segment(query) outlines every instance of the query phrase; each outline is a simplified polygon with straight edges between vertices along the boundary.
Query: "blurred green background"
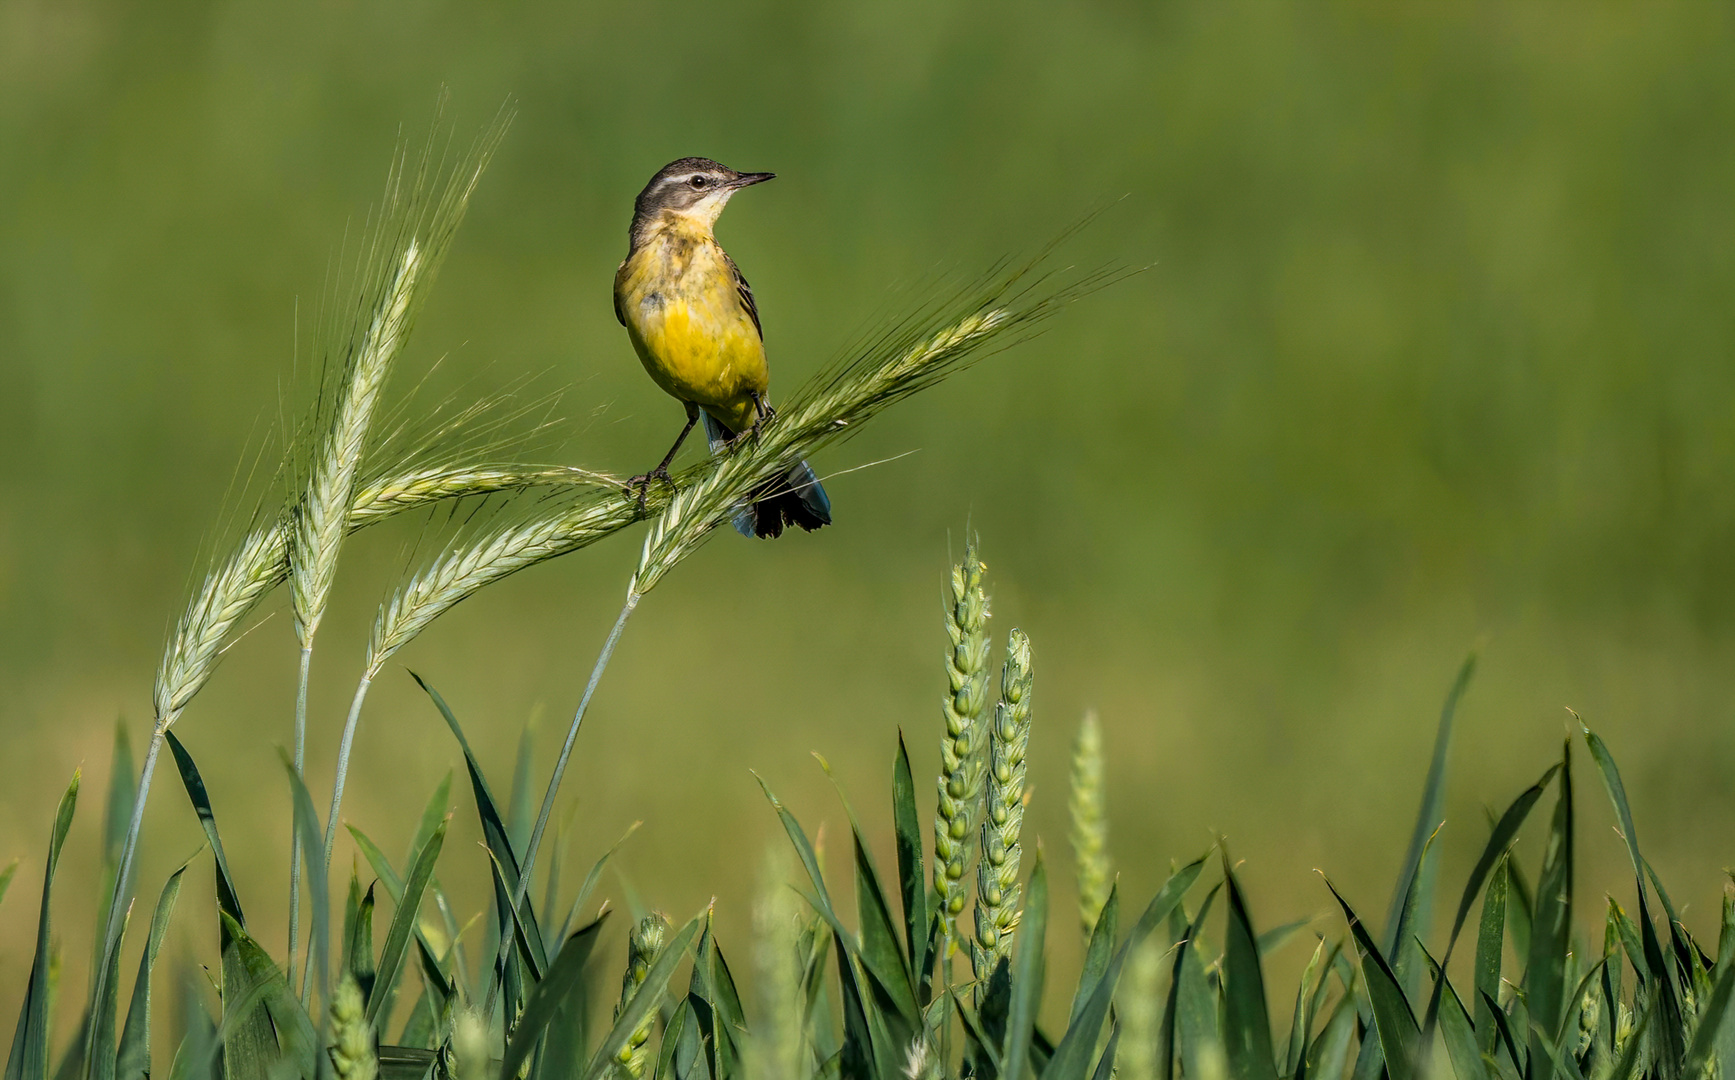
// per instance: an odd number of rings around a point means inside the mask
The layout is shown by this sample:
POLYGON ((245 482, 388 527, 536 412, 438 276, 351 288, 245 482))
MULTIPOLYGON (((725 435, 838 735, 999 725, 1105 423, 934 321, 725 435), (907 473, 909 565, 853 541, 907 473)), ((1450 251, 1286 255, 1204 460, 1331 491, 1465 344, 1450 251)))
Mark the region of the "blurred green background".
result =
MULTIPOLYGON (((398 133, 425 131, 443 83, 462 140, 511 96, 519 114, 478 195, 392 389, 399 399, 444 357, 415 403, 480 396, 526 377, 565 394, 558 460, 630 473, 652 464, 681 418, 641 372, 608 302, 634 193, 668 159, 695 153, 780 177, 734 202, 719 231, 757 290, 778 391, 784 394, 931 275, 1033 250, 1092 207, 1110 207, 1061 257, 1151 268, 1063 313, 1044 334, 892 412, 817 463, 823 474, 917 452, 831 481, 837 527, 765 545, 721 536, 644 602, 603 685, 565 786, 583 862, 643 818, 619 865, 645 903, 689 913, 717 894, 727 933, 740 938, 774 824, 749 768, 828 834, 842 873, 841 812, 808 751, 821 750, 877 823, 900 725, 923 775, 934 768, 943 682, 940 584, 968 526, 983 534, 997 631, 1028 629, 1038 657, 1031 826, 1063 867, 1066 746, 1083 710, 1099 709, 1109 742, 1113 849, 1133 897, 1225 833, 1263 925, 1326 912, 1321 866, 1367 911, 1381 912, 1409 827, 1441 697, 1471 644, 1487 643, 1453 751, 1444 881, 1459 881, 1485 836, 1483 805, 1503 805, 1559 752, 1570 704, 1607 737, 1625 769, 1643 844, 1694 924, 1713 918, 1735 817, 1735 425, 1735 141, 1735 25, 1717 5, 1323 4, 916 2, 274 4, 0 0, 0 757, 0 857, 26 859, 0 918, 0 1012, 22 989, 52 799, 81 762, 88 786, 59 913, 70 986, 82 987, 94 893, 97 797, 117 716, 142 743, 161 638, 238 504, 229 478, 310 379, 308 337, 327 270, 377 198, 398 133)), ((525 719, 542 707, 544 770, 637 557, 637 533, 516 577, 454 611, 402 657, 446 692, 502 787, 525 719)), ((287 813, 275 746, 289 742, 295 645, 278 595, 177 729, 202 763, 252 919, 280 943, 287 813)), ((370 699, 345 814, 397 852, 422 798, 459 756, 426 700, 395 670, 370 699)), ((427 543, 424 517, 366 533, 350 547, 314 674, 311 761, 319 799, 374 607, 427 543)), ((1581 770, 1581 895, 1631 889, 1598 785, 1581 770)), ((147 817, 143 892, 198 843, 173 773, 163 776, 147 817)), ((485 875, 464 793, 444 878, 478 906, 485 875)), ((211 922, 183 915, 178 949, 211 951, 211 922)), ((209 907, 209 866, 200 864, 184 902, 209 907)))

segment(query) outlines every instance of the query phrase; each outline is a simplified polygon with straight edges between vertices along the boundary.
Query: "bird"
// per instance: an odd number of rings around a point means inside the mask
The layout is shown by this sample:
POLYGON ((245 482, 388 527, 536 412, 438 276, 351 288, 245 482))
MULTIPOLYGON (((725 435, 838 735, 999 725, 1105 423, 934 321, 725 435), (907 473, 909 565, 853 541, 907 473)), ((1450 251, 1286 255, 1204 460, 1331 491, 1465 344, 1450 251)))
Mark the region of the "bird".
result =
MULTIPOLYGON (((720 454, 776 416, 768 397, 769 374, 759 313, 752 289, 733 260, 715 239, 714 224, 730 199, 742 189, 773 179, 774 172, 738 172, 708 158, 686 157, 660 168, 636 198, 629 234, 629 250, 614 276, 614 310, 651 380, 685 407, 686 421, 673 445, 654 469, 631 480, 642 510, 651 482, 674 484, 667 469, 694 426, 702 421, 711 452, 720 454)), ((830 500, 808 463, 799 461, 752 492, 732 516, 735 529, 748 537, 775 538, 791 524, 810 532, 831 523, 830 500)))

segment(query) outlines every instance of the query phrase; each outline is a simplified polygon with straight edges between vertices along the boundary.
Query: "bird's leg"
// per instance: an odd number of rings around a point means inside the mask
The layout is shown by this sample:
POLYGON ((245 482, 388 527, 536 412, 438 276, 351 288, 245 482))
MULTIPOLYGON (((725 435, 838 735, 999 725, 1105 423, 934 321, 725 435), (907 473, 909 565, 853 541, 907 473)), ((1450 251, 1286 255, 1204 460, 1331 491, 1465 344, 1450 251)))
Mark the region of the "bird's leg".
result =
POLYGON ((758 392, 748 391, 749 395, 754 407, 755 420, 750 429, 756 441, 759 437, 761 425, 766 422, 775 418, 776 410, 758 392))
POLYGON ((636 487, 638 511, 642 514, 646 510, 649 484, 655 479, 669 484, 671 488, 676 487, 669 473, 668 467, 698 420, 698 407, 688 404, 688 419, 673 444, 658 465, 648 473, 633 477, 628 483, 626 491, 630 495, 636 487))

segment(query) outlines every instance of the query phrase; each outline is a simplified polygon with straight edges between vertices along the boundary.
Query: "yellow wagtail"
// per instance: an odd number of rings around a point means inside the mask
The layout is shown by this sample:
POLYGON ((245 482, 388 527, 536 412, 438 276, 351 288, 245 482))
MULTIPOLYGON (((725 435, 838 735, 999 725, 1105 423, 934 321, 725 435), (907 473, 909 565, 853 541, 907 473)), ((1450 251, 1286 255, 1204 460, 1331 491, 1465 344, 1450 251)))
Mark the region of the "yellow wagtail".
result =
MULTIPOLYGON (((614 309, 651 379, 685 406, 687 422, 656 469, 633 479, 642 503, 652 481, 670 482, 668 466, 696 423, 702 419, 713 454, 775 415, 768 398, 769 375, 758 312, 750 285, 713 235, 714 223, 735 191, 773 178, 773 173, 740 173, 706 158, 682 158, 660 169, 638 196, 630 229, 630 248, 614 279, 614 309)), ((829 498, 807 462, 801 462, 757 491, 735 514, 734 525, 744 536, 777 537, 789 523, 810 531, 831 523, 829 498)))

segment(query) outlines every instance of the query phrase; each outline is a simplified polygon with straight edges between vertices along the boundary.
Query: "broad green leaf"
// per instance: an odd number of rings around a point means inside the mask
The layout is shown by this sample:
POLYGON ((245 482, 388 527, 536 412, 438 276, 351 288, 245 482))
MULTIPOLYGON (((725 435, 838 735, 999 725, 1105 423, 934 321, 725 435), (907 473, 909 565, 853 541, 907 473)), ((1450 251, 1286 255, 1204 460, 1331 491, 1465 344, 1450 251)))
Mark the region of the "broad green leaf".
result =
POLYGON ((1226 1066, 1220 1028, 1221 1001, 1208 982, 1202 963, 1199 942, 1203 926, 1222 887, 1221 882, 1207 894, 1176 952, 1176 962, 1172 979, 1175 1008, 1176 1049, 1187 1077, 1211 1075, 1211 1061, 1215 1059, 1217 1067, 1226 1066))
POLYGON ((1016 943, 1017 949, 1011 1002, 1006 1025, 1006 1038, 1000 1061, 1007 1070, 1007 1080, 1021 1080, 1025 1062, 1029 1055, 1037 1009, 1040 1005, 1044 973, 1044 952, 1048 904, 1047 876, 1039 849, 1031 871, 1017 932, 1016 943))
POLYGON ((1728 968, 1719 976, 1708 1001, 1702 1006, 1695 1034, 1687 1055, 1683 1075, 1689 1077, 1701 1076, 1717 1050, 1720 1034, 1728 1022, 1729 1003, 1735 987, 1735 968, 1728 968))
MULTIPOLYGON (((305 877, 311 901, 311 949, 312 967, 302 988, 302 1001, 311 998, 310 987, 318 985, 322 996, 330 992, 329 944, 330 916, 329 890, 321 827, 310 795, 288 756, 280 749, 280 755, 288 777, 297 827, 302 843, 302 856, 306 871, 305 877)), ((244 926, 238 915, 234 922, 244 926)), ((232 1075, 225 1080, 237 1080, 232 1075)))
POLYGON ((152 1003, 152 978, 154 967, 171 919, 187 864, 183 863, 168 879, 161 892, 153 916, 145 949, 142 954, 117 1052, 115 1080, 147 1080, 151 1072, 151 1051, 150 1034, 152 1003))
POLYGON ((1484 1000, 1497 1000, 1500 985, 1506 927, 1507 871, 1511 859, 1507 855, 1496 864, 1485 893, 1479 929, 1474 971, 1475 1005, 1475 1029, 1480 1053, 1492 1054, 1498 1036, 1484 1000))
POLYGON ((928 924, 927 893, 928 889, 923 847, 923 834, 917 809, 914 783, 906 746, 901 728, 898 733, 898 752, 894 765, 892 792, 893 820, 901 898, 904 915, 905 947, 917 985, 917 998, 924 1007, 928 1003, 932 960, 927 952, 928 924))
POLYGON ((370 1022, 382 1021, 382 1005, 390 998, 399 978, 410 940, 416 929, 421 904, 442 848, 450 817, 449 813, 438 824, 414 856, 409 878, 402 891, 379 958, 378 977, 367 997, 367 1017, 370 1022))
POLYGON ((566 916, 561 923, 560 932, 563 936, 569 927, 580 917, 582 907, 592 894, 607 863, 618 851, 640 826, 642 822, 634 821, 622 835, 595 863, 584 880, 574 898, 566 916))
POLYGON ((1257 941, 1258 952, 1263 957, 1273 953, 1291 940, 1314 920, 1305 917, 1259 933, 1257 941))
POLYGON ((1662 1071, 1666 1080, 1679 1075, 1686 1054, 1682 1010, 1675 986, 1657 940, 1646 897, 1644 861, 1640 853, 1631 811, 1619 771, 1609 751, 1599 736, 1584 726, 1583 734, 1614 807, 1635 875, 1644 964, 1634 964, 1643 982, 1655 996, 1652 1008, 1657 1014, 1662 1071))
POLYGON ((1323 979, 1322 959, 1324 955, 1326 942, 1320 938, 1304 972, 1297 991, 1291 1022, 1291 1031, 1283 1061, 1277 1064, 1280 1075, 1291 1078, 1303 1064, 1312 1025, 1314 1003, 1319 999, 1315 988, 1317 981, 1323 979))
POLYGON ((1044 1074, 1044 1080, 1084 1080, 1121 971, 1130 953, 1159 925, 1164 922, 1198 878, 1207 857, 1202 855, 1173 874, 1152 900, 1114 956, 1085 1006, 1069 1024, 1044 1074))
MULTIPOLYGON (((1546 786, 1562 766, 1553 766, 1534 784, 1515 799, 1496 825, 1468 880, 1455 915, 1447 946, 1440 962, 1441 971, 1448 966, 1460 934, 1484 881, 1497 862, 1503 859, 1531 809, 1540 798, 1546 786)), ((1423 1023, 1423 1045, 1429 1045, 1443 989, 1442 981, 1436 977, 1423 1023)), ((1494 975, 1496 987, 1498 978, 1498 954, 1494 960, 1496 967, 1494 975)))
POLYGON ((545 977, 546 965, 541 959, 540 934, 532 927, 527 926, 523 917, 531 905, 527 896, 523 906, 515 910, 510 906, 509 886, 505 878, 505 867, 492 850, 488 852, 493 873, 497 910, 511 912, 510 928, 517 946, 520 960, 528 965, 533 983, 545 977))
POLYGON ((562 945, 546 976, 530 993, 506 1051, 499 1076, 515 1077, 560 1007, 580 988, 585 967, 599 939, 603 920, 599 918, 576 933, 562 945))
POLYGON ((1327 879, 1328 887, 1341 906, 1362 958, 1362 973, 1370 1000, 1381 1054, 1392 1080, 1414 1080, 1418 1076, 1417 1059, 1419 1027, 1405 995, 1393 971, 1350 906, 1327 879))
POLYGON ((0 901, 3 899, 15 874, 21 860, 15 857, 0 873, 0 901))
POLYGON ((1094 1080, 1111 1080, 1115 1075, 1115 1060, 1122 1029, 1117 1022, 1111 1025, 1111 1032, 1102 1054, 1092 1075, 1094 1080))
POLYGON ((251 1027, 251 1019, 242 1019, 249 1010, 262 1010, 270 1020, 264 1031, 271 1037, 258 1048, 270 1055, 266 1061, 267 1074, 274 1072, 278 1052, 293 1066, 299 1076, 311 1079, 315 1074, 318 1039, 312 1022, 289 986, 283 972, 256 941, 230 917, 221 914, 232 942, 230 952, 237 960, 240 974, 237 1021, 243 1031, 251 1027))
POLYGON ((61 852, 74 815, 82 771, 75 771, 70 784, 61 798, 52 827, 39 913, 37 940, 33 962, 3 1080, 46 1080, 48 1068, 51 947, 50 913, 53 882, 61 852))
POLYGON ((532 773, 536 722, 534 714, 521 731, 507 810, 506 824, 515 856, 525 850, 534 821, 535 793, 532 773))
MULTIPOLYGON (((1515 1073, 1522 1076, 1527 1074, 1527 1061, 1524 1051, 1514 1037, 1505 1011, 1493 1000, 1485 1000, 1484 1004, 1489 1009, 1499 1036, 1500 1047, 1504 1049, 1515 1073)), ((1623 1076, 1628 1074, 1616 1074, 1623 1076)))
POLYGON ((1396 958, 1401 943, 1407 940, 1402 930, 1406 905, 1415 904, 1415 925, 1427 926, 1432 882, 1422 881, 1418 889, 1418 877, 1425 876, 1423 865, 1425 848, 1443 820, 1445 776, 1455 712, 1472 679, 1477 662, 1477 653, 1471 652, 1464 661, 1443 704, 1422 798, 1401 872, 1389 902, 1381 955, 1396 958), (1419 899, 1412 902, 1412 889, 1419 899))
POLYGON ((373 950, 373 918, 375 907, 375 885, 370 885, 357 906, 346 962, 346 969, 355 980, 366 1000, 374 994, 377 972, 373 950))
POLYGON ((583 1073, 583 1080, 591 1080, 604 1074, 614 1058, 643 1019, 660 1006, 666 991, 667 984, 676 967, 686 958, 687 951, 699 930, 702 919, 694 918, 669 942, 651 966, 643 983, 617 1017, 583 1073))
POLYGON ((1222 857, 1228 900, 1228 912, 1222 980, 1223 1006, 1223 1036, 1230 1072, 1239 1080, 1276 1080, 1276 1064, 1256 933, 1246 903, 1225 851, 1222 857))
POLYGON ((1076 1019, 1087 1004, 1108 967, 1118 932, 1118 882, 1114 882, 1087 945, 1078 986, 1075 992, 1069 1015, 1069 1023, 1076 1019))
POLYGON ((220 908, 242 926, 246 926, 217 828, 211 803, 199 770, 188 752, 172 730, 164 734, 176 763, 179 774, 212 851, 217 871, 217 892, 220 908))
POLYGON ((1543 1044, 1552 1042, 1552 1033, 1558 1031, 1566 1010, 1565 990, 1567 955, 1570 948, 1574 851, 1573 807, 1570 759, 1571 744, 1569 740, 1563 750, 1558 799, 1534 900, 1530 951, 1525 973, 1526 1005, 1536 1029, 1549 1034, 1545 1037, 1531 1033, 1530 1055, 1533 1059, 1551 1048, 1543 1044))
MULTIPOLYGON (((505 890, 496 890, 496 920, 503 933, 516 922, 536 931, 525 935, 527 944, 539 967, 545 971, 547 963, 541 936, 527 892, 522 910, 511 912, 512 900, 519 883, 519 862, 507 828, 491 790, 457 719, 441 695, 417 674, 411 671, 411 676, 428 695, 458 742, 464 755, 487 848, 493 853, 505 885, 505 890)), ((511 956, 509 951, 502 946, 497 954, 489 958, 497 981, 504 980, 506 973, 501 961, 511 956)))
POLYGON ((1337 1001, 1320 1034, 1312 1043, 1306 1059, 1306 1069, 1297 1071, 1295 1080, 1306 1080, 1310 1077, 1317 1077, 1323 1080, 1338 1080, 1344 1075, 1350 1043, 1355 1030, 1357 1011, 1353 994, 1347 993, 1337 1001))

